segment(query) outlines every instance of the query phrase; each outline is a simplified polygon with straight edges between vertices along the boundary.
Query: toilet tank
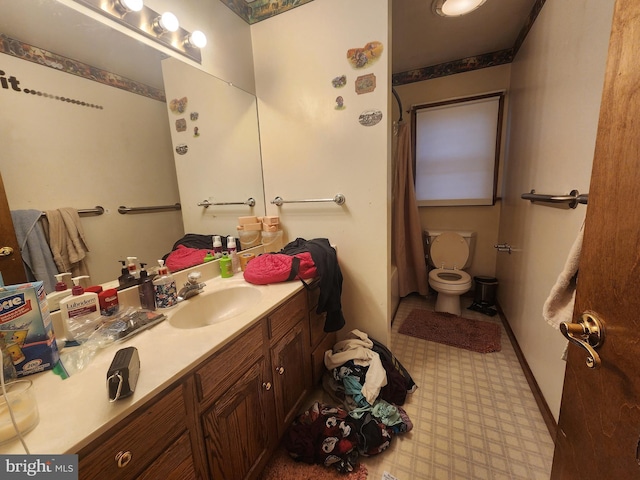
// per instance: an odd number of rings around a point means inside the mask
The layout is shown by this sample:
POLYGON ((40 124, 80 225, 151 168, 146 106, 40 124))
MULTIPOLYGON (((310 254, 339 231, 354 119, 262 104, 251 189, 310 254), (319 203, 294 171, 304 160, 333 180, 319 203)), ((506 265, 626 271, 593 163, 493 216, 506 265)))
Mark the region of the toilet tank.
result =
POLYGON ((437 236, 446 231, 452 231, 463 237, 469 246, 469 257, 462 269, 468 268, 472 262, 475 249, 476 237, 476 232, 470 231, 446 230, 434 230, 431 229, 423 231, 423 235, 426 241, 425 250, 427 257, 428 265, 435 266, 432 261, 430 251, 430 247, 437 236))

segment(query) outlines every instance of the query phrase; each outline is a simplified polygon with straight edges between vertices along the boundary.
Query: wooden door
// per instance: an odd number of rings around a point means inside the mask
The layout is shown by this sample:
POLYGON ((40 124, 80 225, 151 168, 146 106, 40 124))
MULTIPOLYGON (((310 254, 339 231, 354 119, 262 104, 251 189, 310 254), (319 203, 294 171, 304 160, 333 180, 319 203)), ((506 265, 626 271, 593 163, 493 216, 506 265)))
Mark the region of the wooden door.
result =
POLYGON ((6 285, 22 283, 26 282, 26 275, 17 239, 15 233, 13 224, 2 178, 0 173, 0 272, 6 285), (11 248, 11 254, 5 247, 11 248))
POLYGON ((616 0, 590 189, 573 322, 577 322, 584 311, 592 311, 603 321, 605 328, 604 342, 596 350, 601 360, 601 367, 593 369, 586 367, 586 349, 570 344, 551 479, 640 479, 640 335, 640 56, 640 2, 636 0, 616 0))

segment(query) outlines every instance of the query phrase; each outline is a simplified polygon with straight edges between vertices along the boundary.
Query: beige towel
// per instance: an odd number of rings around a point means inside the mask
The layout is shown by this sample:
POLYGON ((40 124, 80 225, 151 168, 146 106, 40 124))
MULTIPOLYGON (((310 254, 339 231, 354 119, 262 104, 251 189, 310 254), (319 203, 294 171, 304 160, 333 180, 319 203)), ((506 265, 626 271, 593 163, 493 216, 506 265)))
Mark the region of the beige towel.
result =
POLYGON ((89 250, 86 241, 81 223, 76 209, 70 208, 63 208, 55 210, 49 210, 45 212, 48 226, 48 232, 49 242, 55 263, 60 272, 70 272, 74 276, 89 275, 85 260, 86 254, 89 250))
MULTIPOLYGON (((583 238, 584 224, 583 224, 571 248, 563 269, 559 275, 548 297, 543 306, 543 316, 550 325, 558 330, 561 322, 572 322, 577 282, 578 270, 583 238)), ((561 358, 566 361, 567 357, 568 341, 561 358)))
POLYGON ((563 269, 559 275, 543 307, 543 314, 545 321, 558 330, 561 322, 572 322, 579 263, 583 238, 584 224, 580 230, 576 239, 571 248, 563 269))

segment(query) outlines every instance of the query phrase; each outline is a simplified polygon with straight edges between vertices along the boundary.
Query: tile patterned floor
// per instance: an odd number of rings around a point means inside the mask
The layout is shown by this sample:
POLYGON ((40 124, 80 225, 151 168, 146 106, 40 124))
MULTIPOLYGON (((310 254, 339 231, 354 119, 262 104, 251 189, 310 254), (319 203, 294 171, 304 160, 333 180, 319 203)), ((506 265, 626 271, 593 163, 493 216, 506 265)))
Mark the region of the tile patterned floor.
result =
MULTIPOLYGON (((399 326, 413 308, 433 309, 434 299, 411 295, 403 299, 393 322, 390 349, 408 370, 419 387, 408 399, 404 407, 415 426, 412 432, 395 438, 389 449, 380 456, 362 459, 369 471, 369 480, 381 480, 385 471, 401 480, 427 479, 432 480, 466 480, 470 479, 513 480, 547 480, 550 474, 554 445, 504 328, 502 328, 501 352, 482 354, 419 339, 397 333, 399 326)), ((463 298, 462 316, 500 324, 499 316, 491 317, 466 309, 472 300, 463 298)))

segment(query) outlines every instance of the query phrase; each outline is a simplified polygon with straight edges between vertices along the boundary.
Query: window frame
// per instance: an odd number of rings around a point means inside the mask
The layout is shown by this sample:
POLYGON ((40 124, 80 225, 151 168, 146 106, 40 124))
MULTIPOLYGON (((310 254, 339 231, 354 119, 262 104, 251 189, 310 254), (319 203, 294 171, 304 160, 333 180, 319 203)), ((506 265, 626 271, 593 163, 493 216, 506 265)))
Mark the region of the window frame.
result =
POLYGON ((437 206, 491 206, 495 205, 497 198, 499 173, 501 150, 504 113, 505 91, 497 91, 484 94, 461 97, 453 99, 422 104, 412 106, 411 111, 411 131, 413 174, 414 185, 417 193, 417 150, 416 146, 417 138, 417 116, 419 111, 426 109, 465 103, 471 103, 490 98, 498 97, 498 107, 495 137, 495 149, 493 175, 493 180, 492 199, 490 204, 469 202, 463 204, 461 201, 455 202, 454 199, 438 200, 417 200, 418 207, 437 206))

